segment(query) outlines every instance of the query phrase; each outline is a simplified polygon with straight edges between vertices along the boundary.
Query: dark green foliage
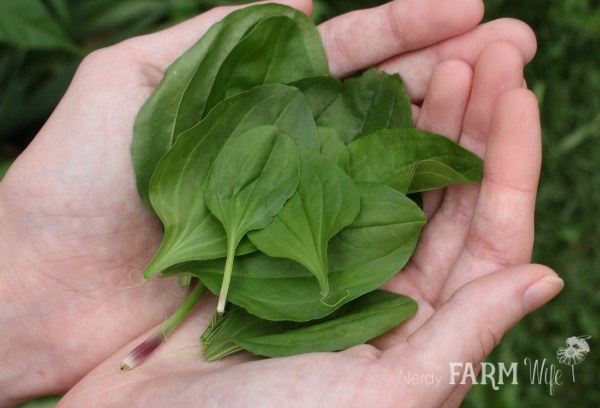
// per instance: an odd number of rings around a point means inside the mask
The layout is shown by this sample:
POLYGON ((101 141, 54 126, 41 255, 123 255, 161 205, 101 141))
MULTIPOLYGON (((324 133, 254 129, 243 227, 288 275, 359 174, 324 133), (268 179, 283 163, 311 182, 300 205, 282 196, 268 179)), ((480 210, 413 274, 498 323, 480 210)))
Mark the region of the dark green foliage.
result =
POLYGON ((148 189, 150 178, 156 165, 160 159, 175 142, 178 135, 195 125, 208 114, 213 107, 226 98, 251 89, 259 85, 277 83, 290 83, 302 78, 328 74, 328 65, 318 33, 305 15, 291 8, 273 5, 268 13, 257 7, 248 7, 230 15, 227 19, 212 26, 201 40, 188 50, 168 68, 162 81, 140 110, 135 122, 132 146, 134 167, 136 172, 138 189, 144 202, 149 205, 148 189), (293 59, 294 65, 286 64, 293 59))
MULTIPOLYGON (((235 138, 230 138, 213 162, 204 190, 204 198, 207 206, 211 212, 224 226, 227 237, 227 257, 222 287, 217 311, 223 313, 236 250, 240 242, 248 232, 265 228, 282 209, 287 200, 296 192, 300 175, 300 165, 298 151, 291 138, 270 125, 253 129, 235 138)), ((187 221, 193 224, 194 218, 187 221)))
POLYGON ((155 30, 190 16, 201 8, 197 3, 191 8, 188 0, 175 0, 167 2, 159 0, 87 0, 83 1, 69 0, 0 0, 0 14, 4 15, 16 5, 23 6, 27 3, 30 7, 27 12, 20 12, 21 19, 14 19, 1 23, 3 28, 0 32, 0 145, 5 144, 23 148, 52 111, 67 88, 78 64, 84 55, 98 48, 109 45, 130 37, 155 30), (2 34, 22 32, 27 29, 27 40, 15 40, 14 35, 2 34), (45 16, 45 21, 40 20, 40 16, 45 16))
POLYGON ((412 299, 389 292, 376 290, 345 305, 330 315, 322 319, 302 323, 294 322, 269 321, 257 318, 239 307, 234 307, 223 316, 217 317, 202 337, 204 348, 203 352, 208 361, 214 361, 244 348, 255 354, 271 357, 280 357, 303 353, 316 352, 338 351, 382 334, 395 327, 416 313, 417 305, 412 299))
POLYGON ((380 72, 375 68, 371 68, 360 76, 348 79, 342 83, 330 77, 324 77, 308 78, 292 84, 297 87, 306 95, 318 126, 335 129, 343 141, 347 144, 360 137, 380 129, 395 128, 409 128, 413 126, 410 101, 400 77, 380 72))
POLYGON ((471 152, 466 151, 448 138, 418 129, 410 128, 403 129, 383 129, 359 138, 348 145, 350 157, 350 174, 356 181, 367 181, 380 183, 391 187, 405 194, 411 194, 439 188, 454 184, 477 182, 483 177, 482 169, 478 164, 481 160, 471 152))
MULTIPOLYGON (((140 192, 164 223, 165 233, 160 250, 143 273, 148 278, 156 274, 199 277, 212 292, 219 295, 215 319, 240 335, 235 344, 260 355, 274 356, 348 348, 380 334, 411 316, 416 308, 371 308, 382 299, 374 290, 403 268, 415 248, 425 219, 421 209, 403 194, 481 180, 483 161, 448 138, 414 129, 411 114, 412 109, 400 77, 371 70, 342 82, 328 77, 326 57, 314 22, 291 8, 270 3, 239 10, 229 14, 175 62, 137 116, 131 151, 140 192), (297 327, 296 322, 307 322, 311 329, 294 329, 290 335, 280 335, 280 327, 297 327), (245 236, 255 247, 237 250, 245 236), (240 315, 237 306, 243 306, 246 319, 232 318, 240 315), (357 330, 358 320, 370 326, 357 330), (172 105, 176 108, 161 110, 156 107, 172 105), (333 319, 327 323, 313 321, 324 318, 333 319), (277 320, 277 335, 270 331, 277 320), (260 327, 269 329, 256 335, 255 331, 260 327), (311 334, 315 344, 309 349, 311 334)), ((223 348, 223 337, 233 336, 228 330, 213 330, 204 337, 223 348)), ((403 295, 385 294, 392 303, 405 302, 403 295)))
MULTIPOLYGON (((357 183, 361 196, 361 210, 353 222, 330 240, 328 249, 329 271, 328 275, 330 292, 324 299, 314 274, 300 264, 289 259, 272 258, 258 252, 237 258, 229 293, 229 299, 252 313, 265 319, 302 321, 325 316, 344 304, 378 287, 397 273, 400 267, 406 263, 417 245, 419 234, 426 221, 425 216, 417 205, 401 193, 386 186, 370 183, 357 183)), ((185 263, 172 268, 162 275, 174 275, 180 273, 187 273, 200 278, 212 292, 218 292, 223 278, 224 259, 214 261, 185 263)))
POLYGON ((177 142, 162 159, 154 171, 150 188, 150 197, 153 208, 165 227, 165 239, 159 251, 144 271, 147 278, 178 262, 211 259, 226 256, 225 230, 208 210, 204 202, 203 186, 212 162, 228 139, 259 126, 268 125, 276 126, 299 144, 316 148, 319 144, 316 126, 311 120, 311 113, 301 93, 295 88, 277 84, 260 86, 227 99, 220 104, 203 120, 180 135, 177 142), (188 223, 190 219, 198 220, 195 224, 188 223), (221 238, 216 240, 220 230, 221 238), (188 194, 194 190, 198 194, 188 194))
POLYGON ((305 149, 298 149, 301 167, 300 178, 296 192, 286 203, 284 207, 273 219, 267 227, 250 233, 249 237, 251 241, 259 250, 272 257, 280 257, 292 259, 305 266, 319 281, 322 296, 326 297, 329 293, 328 271, 328 241, 343 228, 351 224, 360 211, 360 193, 351 177, 341 168, 316 152, 305 149))

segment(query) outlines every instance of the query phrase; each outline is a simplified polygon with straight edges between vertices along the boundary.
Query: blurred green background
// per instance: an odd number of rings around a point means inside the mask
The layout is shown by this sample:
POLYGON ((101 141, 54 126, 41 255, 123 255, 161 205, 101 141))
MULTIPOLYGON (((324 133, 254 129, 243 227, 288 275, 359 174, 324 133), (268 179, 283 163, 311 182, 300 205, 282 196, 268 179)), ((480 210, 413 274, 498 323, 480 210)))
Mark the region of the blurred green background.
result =
MULTIPOLYGON (((600 0, 486 0, 486 20, 504 17, 514 17, 526 21, 535 31, 538 38, 538 55, 526 69, 526 79, 540 101, 544 138, 544 159, 537 209, 536 239, 534 261, 551 266, 565 279, 566 287, 556 299, 521 322, 505 336, 488 361, 520 364, 518 385, 504 385, 496 392, 488 385, 475 385, 462 406, 469 407, 600 407, 600 335, 598 315, 600 311, 600 224, 600 167, 597 163, 600 153, 600 59, 597 50, 600 40, 600 0), (546 386, 532 383, 522 361, 527 357, 548 362, 563 370, 564 384, 556 386, 554 395, 550 395, 546 386), (556 358, 557 348, 565 346, 566 337, 592 335, 588 341, 591 351, 583 362, 575 366, 576 384, 571 381, 571 367, 560 364, 556 358)), ((0 177, 13 160, 37 132, 64 92, 79 62, 88 52, 129 37, 166 27, 217 5, 246 3, 248 1, 206 0, 0 0, 0 177)), ((386 1, 315 0, 314 20, 320 21, 350 10, 375 6, 386 1)), ((54 407, 57 397, 27 402, 26 407, 54 407)))

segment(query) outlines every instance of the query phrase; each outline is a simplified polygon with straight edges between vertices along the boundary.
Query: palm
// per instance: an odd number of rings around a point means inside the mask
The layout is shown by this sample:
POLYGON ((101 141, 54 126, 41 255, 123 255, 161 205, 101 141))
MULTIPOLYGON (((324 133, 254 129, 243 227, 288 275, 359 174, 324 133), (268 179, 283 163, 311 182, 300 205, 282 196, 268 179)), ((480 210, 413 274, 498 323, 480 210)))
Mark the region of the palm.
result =
MULTIPOLYGON (((3 187, 13 192, 11 197, 13 216, 26 221, 20 224, 19 235, 28 241, 28 248, 34 248, 35 258, 27 259, 33 273, 24 276, 27 286, 33 288, 43 279, 45 289, 62 295, 45 300, 47 313, 39 319, 42 325, 56 315, 61 317, 52 329, 59 335, 52 348, 71 347, 75 338, 79 349, 94 344, 89 357, 91 361, 117 350, 123 338, 131 338, 164 318, 178 293, 172 282, 158 281, 141 285, 141 271, 160 241, 160 227, 137 196, 128 148, 128 144, 135 114, 150 91, 144 77, 126 76, 106 79, 112 82, 101 95, 92 89, 99 84, 80 79, 90 65, 84 65, 75 80, 83 83, 65 98, 33 143, 15 164, 3 187), (103 337, 99 333, 111 333, 103 337), (61 133, 54 131, 59 126, 61 133)), ((136 66, 123 66, 124 72, 136 66)))

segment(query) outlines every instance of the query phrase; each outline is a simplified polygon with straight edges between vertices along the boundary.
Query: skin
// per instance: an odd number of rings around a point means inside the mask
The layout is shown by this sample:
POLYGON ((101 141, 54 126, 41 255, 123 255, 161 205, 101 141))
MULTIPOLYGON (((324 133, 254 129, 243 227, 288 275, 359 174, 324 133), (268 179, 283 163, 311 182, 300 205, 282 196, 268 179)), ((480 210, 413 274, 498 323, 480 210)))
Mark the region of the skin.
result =
MULTIPOLYGON (((523 66, 535 53, 535 39, 529 28, 516 20, 501 20, 478 26, 484 9, 480 0, 455 0, 451 8, 442 0, 398 0, 381 7, 340 16, 319 26, 333 74, 342 77, 371 65, 402 74, 414 104, 416 126, 447 135, 486 160, 483 184, 454 187, 426 195, 425 209, 430 218, 415 256, 404 270, 385 285, 418 300, 419 314, 404 325, 369 344, 338 353, 310 354, 289 358, 261 360, 242 353, 214 364, 203 363, 197 340, 209 321, 216 302, 208 296, 158 350, 148 365, 124 374, 118 371, 119 361, 177 307, 182 293, 174 280, 152 280, 140 285, 140 272, 161 243, 160 225, 138 199, 129 150, 134 116, 159 81, 168 65, 232 8, 218 8, 165 31, 127 41, 91 54, 83 62, 66 94, 45 126, 0 182, 0 300, 0 325, 7 328, 0 337, 0 406, 10 406, 34 396, 68 392, 60 406, 169 404, 173 406, 199 405, 280 405, 425 406, 459 406, 469 386, 450 385, 448 369, 438 388, 400 383, 399 370, 427 374, 435 363, 447 368, 449 362, 482 362, 511 326, 558 294, 563 283, 549 268, 531 264, 534 206, 541 158, 539 113, 534 95, 523 87, 523 66)), ((287 0, 288 4, 310 14, 311 1, 287 0)))

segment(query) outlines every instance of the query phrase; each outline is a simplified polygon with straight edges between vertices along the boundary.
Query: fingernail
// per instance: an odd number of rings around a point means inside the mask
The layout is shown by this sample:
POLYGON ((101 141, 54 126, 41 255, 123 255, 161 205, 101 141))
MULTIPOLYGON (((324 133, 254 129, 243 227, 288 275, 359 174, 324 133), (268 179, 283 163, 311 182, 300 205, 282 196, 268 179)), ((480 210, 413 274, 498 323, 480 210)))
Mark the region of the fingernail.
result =
POLYGON ((532 284, 525 290, 524 295, 525 301, 530 307, 530 312, 542 306, 556 296, 564 287, 564 281, 560 278, 556 276, 547 276, 532 284))

